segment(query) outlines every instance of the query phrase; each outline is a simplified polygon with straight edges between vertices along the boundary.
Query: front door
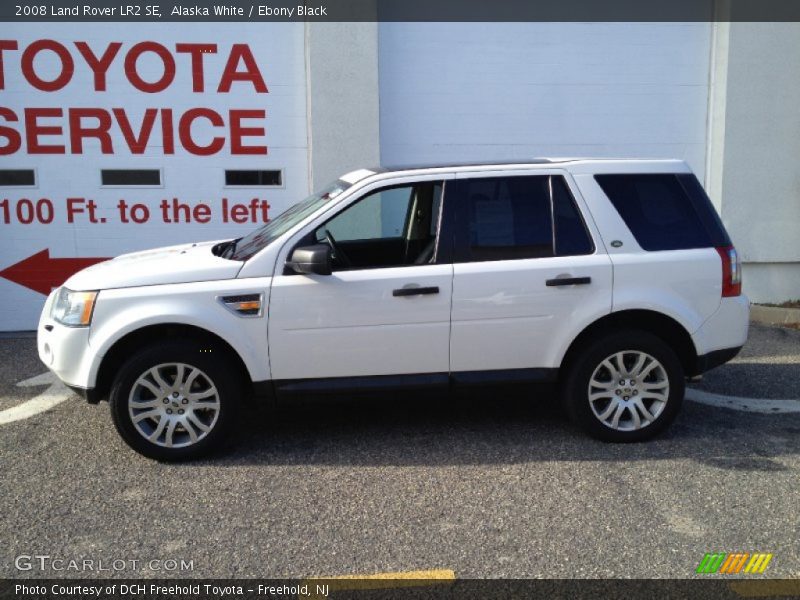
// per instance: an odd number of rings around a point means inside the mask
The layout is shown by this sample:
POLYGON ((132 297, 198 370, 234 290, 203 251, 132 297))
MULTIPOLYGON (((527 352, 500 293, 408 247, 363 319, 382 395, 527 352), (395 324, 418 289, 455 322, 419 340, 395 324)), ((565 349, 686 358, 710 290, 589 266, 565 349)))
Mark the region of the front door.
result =
POLYGON ((427 181, 380 188, 369 192, 324 223, 318 224, 295 246, 310 243, 325 243, 331 246, 334 257, 333 273, 329 275, 303 275, 285 272, 280 264, 276 270, 269 301, 269 337, 271 372, 279 390, 296 391, 330 388, 364 388, 401 384, 447 384, 449 367, 450 306, 452 290, 453 266, 437 246, 444 191, 443 181, 427 181))

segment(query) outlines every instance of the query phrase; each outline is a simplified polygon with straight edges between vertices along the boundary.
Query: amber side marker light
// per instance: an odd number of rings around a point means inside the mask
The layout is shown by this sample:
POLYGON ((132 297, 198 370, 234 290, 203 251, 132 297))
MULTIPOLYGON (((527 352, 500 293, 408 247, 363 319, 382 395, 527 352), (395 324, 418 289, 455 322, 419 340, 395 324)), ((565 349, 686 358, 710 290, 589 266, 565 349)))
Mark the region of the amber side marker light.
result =
POLYGON ((220 297, 219 300, 226 308, 238 316, 251 317, 256 317, 261 316, 263 305, 263 298, 262 294, 247 294, 243 295, 236 295, 220 297))
POLYGON ((96 293, 89 293, 84 296, 83 310, 81 316, 81 325, 88 325, 91 321, 94 306, 96 297, 96 293))

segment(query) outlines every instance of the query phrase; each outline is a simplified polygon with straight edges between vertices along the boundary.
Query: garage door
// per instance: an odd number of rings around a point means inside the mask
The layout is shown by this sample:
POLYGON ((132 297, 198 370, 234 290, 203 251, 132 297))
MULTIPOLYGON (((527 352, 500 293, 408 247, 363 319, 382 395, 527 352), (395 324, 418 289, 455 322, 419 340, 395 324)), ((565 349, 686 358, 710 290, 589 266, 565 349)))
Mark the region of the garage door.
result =
POLYGON ((0 330, 34 330, 46 294, 76 270, 104 258, 153 247, 240 236, 308 194, 304 45, 303 23, 57 24, 13 24, 5 28, 1 45, 3 67, 0 78, 0 330))
POLYGON ((386 23, 380 26, 380 73, 381 149, 383 164, 408 164, 446 161, 483 160, 544 156, 598 156, 675 157, 687 160, 702 179, 704 167, 711 27, 710 23, 386 23))

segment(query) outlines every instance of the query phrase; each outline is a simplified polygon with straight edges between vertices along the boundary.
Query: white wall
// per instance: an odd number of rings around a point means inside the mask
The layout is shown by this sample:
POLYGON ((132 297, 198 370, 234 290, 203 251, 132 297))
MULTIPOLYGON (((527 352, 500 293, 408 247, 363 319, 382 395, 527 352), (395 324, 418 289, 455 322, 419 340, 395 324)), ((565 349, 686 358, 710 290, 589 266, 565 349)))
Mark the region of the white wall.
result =
MULTIPOLYGON (((113 154, 102 154, 97 140, 86 140, 83 154, 70 154, 67 117, 42 119, 42 124, 62 126, 63 134, 41 138, 49 144, 67 144, 66 154, 30 154, 24 146, 14 154, 0 157, 0 169, 36 168, 38 180, 37 188, 0 188, 0 199, 50 198, 57 212, 51 225, 0 224, 0 271, 46 248, 52 258, 107 257, 136 250, 191 241, 237 237, 253 229, 261 222, 222 223, 221 198, 248 204, 253 197, 268 200, 272 217, 308 194, 308 147, 306 104, 305 35, 303 23, 203 23, 155 24, 23 23, 5 25, 2 37, 18 41, 20 50, 4 52, 5 89, 0 90, 0 106, 11 108, 21 117, 25 108, 38 107, 125 109, 134 128, 139 128, 145 108, 170 108, 175 116, 175 155, 166 155, 158 120, 144 155, 131 154, 117 126, 112 124, 113 154), (182 149, 177 136, 178 117, 192 107, 212 108, 226 118, 230 109, 265 109, 266 119, 246 121, 247 126, 267 128, 264 135, 245 138, 248 145, 267 145, 268 155, 233 155, 228 140, 221 151, 210 156, 196 156, 182 149), (32 40, 56 39, 70 50, 76 69, 68 86, 52 92, 37 91, 22 77, 20 55, 32 40), (132 86, 125 76, 123 57, 135 43, 154 40, 166 46, 175 58, 176 70, 174 82, 162 92, 145 93, 132 86), (229 93, 218 93, 219 80, 233 44, 248 44, 269 92, 257 93, 249 82, 234 82, 229 93), (163 186, 158 188, 101 188, 99 171, 104 168, 163 168, 163 186), (106 91, 95 91, 92 72, 72 42, 85 41, 99 55, 111 41, 122 42, 122 48, 109 69, 106 91), (175 197, 191 205, 207 203, 214 213, 209 224, 164 224, 158 206, 161 200, 175 197), (225 188, 224 169, 283 169, 284 185, 280 188, 225 188), (176 42, 217 43, 218 53, 204 56, 206 92, 193 92, 190 58, 174 51, 176 42), (83 214, 73 224, 67 223, 65 203, 68 197, 92 198, 99 206, 97 216, 107 222, 90 224, 83 214), (121 223, 116 205, 121 198, 148 206, 152 215, 146 224, 121 223)), ((0 330, 34 329, 45 296, 0 277, 0 330)), ((34 65, 43 78, 54 79, 60 69, 52 51, 39 54, 34 65)), ((159 79, 164 68, 151 52, 140 59, 141 76, 151 82, 159 79)), ((213 128, 200 119, 192 129, 196 142, 206 144, 216 135, 229 136, 227 128, 213 128)), ((24 130, 22 123, 12 123, 15 129, 24 130)))
POLYGON ((309 100, 311 189, 319 189, 342 174, 363 167, 378 166, 380 162, 378 94, 378 26, 375 22, 362 23, 310 23, 306 24, 308 86, 309 100))
POLYGON ((461 160, 482 160, 545 156, 621 156, 681 158, 687 160, 702 180, 704 175, 711 25, 707 23, 381 23, 380 28, 381 154, 384 165, 461 160))
MULTIPOLYGON (((745 290, 756 301, 776 301, 800 297, 800 185, 796 166, 800 153, 800 79, 800 24, 717 24, 699 23, 484 23, 146 24, 39 24, 9 24, 2 37, 19 41, 20 50, 4 52, 5 89, 0 90, 0 105, 21 114, 26 107, 77 107, 124 108, 137 128, 146 107, 171 108, 176 116, 197 105, 225 114, 230 108, 265 109, 267 156, 232 155, 228 143, 218 154, 199 158, 176 147, 175 155, 164 155, 157 128, 144 156, 127 151, 117 127, 112 127, 114 154, 102 154, 96 140, 86 140, 84 154, 34 155, 23 150, 0 158, 0 168, 35 168, 38 182, 35 188, 1 188, 0 199, 51 198, 57 211, 50 225, 0 223, 0 271, 46 248, 53 258, 108 256, 154 246, 241 235, 256 225, 220 222, 221 197, 244 203, 257 196, 268 199, 272 216, 342 172, 366 165, 575 155, 680 157, 688 160, 702 180, 708 163, 712 197, 745 260, 745 290), (67 45, 76 63, 72 80, 62 91, 42 92, 31 88, 20 72, 20 53, 33 40, 50 38, 67 45), (121 64, 132 44, 147 40, 160 41, 176 56, 176 80, 163 92, 148 95, 131 88, 121 64), (270 92, 257 95, 247 83, 234 83, 230 95, 215 92, 219 77, 233 43, 249 44, 270 92), (100 187, 100 168, 163 168, 164 184, 162 188, 118 189, 100 187), (98 52, 111 40, 124 45, 109 71, 106 91, 92 91, 92 76, 72 42, 85 41, 98 52), (210 224, 169 224, 160 222, 158 202, 175 197, 190 204, 207 203, 215 210, 210 224), (284 169, 284 186, 279 189, 225 189, 224 169, 284 169), (175 42, 209 42, 218 44, 218 54, 205 56, 207 92, 192 92, 188 56, 174 54, 175 42), (65 200, 73 195, 95 200, 105 224, 91 224, 81 217, 71 224, 66 221, 65 200), (152 218, 146 225, 120 224, 116 204, 120 198, 148 205, 152 218)), ((0 277, 0 330, 34 328, 44 296, 0 277)), ((35 65, 44 78, 57 74, 51 53, 43 52, 35 65)), ((42 120, 63 127, 62 135, 42 138, 48 143, 69 143, 65 118, 42 120)), ((142 58, 142 75, 156 80, 160 67, 151 56, 142 58)), ((196 139, 207 142, 215 133, 200 121, 194 129, 196 139)), ((22 123, 0 123, 24 132, 22 123)))
POLYGON ((800 298, 800 144, 800 52, 800 23, 731 23, 727 46, 727 84, 725 108, 723 162, 721 188, 722 218, 746 264, 744 271, 744 290, 754 301, 775 302, 800 298))

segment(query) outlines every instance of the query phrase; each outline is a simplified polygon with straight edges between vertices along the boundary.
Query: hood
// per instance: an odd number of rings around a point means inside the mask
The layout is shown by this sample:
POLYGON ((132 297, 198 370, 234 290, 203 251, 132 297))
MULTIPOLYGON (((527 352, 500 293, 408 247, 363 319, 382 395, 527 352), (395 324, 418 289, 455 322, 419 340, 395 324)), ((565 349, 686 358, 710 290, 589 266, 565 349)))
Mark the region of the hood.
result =
POLYGON ((109 289, 152 285, 185 283, 235 278, 244 262, 230 260, 215 256, 211 249, 222 240, 216 241, 178 245, 121 255, 111 260, 99 263, 76 273, 63 284, 68 288, 76 291, 109 289))

